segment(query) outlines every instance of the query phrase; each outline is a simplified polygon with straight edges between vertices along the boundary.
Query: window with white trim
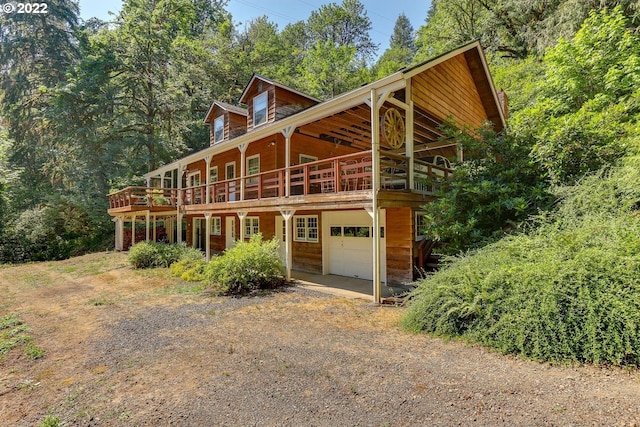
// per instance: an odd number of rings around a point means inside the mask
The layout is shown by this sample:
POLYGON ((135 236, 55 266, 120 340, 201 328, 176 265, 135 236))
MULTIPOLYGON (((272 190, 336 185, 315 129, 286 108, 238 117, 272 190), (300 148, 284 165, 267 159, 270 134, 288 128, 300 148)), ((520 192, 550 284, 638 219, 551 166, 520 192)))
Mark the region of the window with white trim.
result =
POLYGON ((415 219, 414 223, 415 225, 414 229, 415 228, 414 232, 416 241, 424 239, 425 237, 423 233, 423 230, 426 225, 426 221, 425 216, 426 212, 421 211, 417 211, 416 213, 415 211, 415 219))
POLYGON ((302 164, 307 163, 314 162, 318 160, 318 157, 304 154, 299 154, 299 163, 302 164))
MULTIPOLYGON (((246 158, 246 176, 256 175, 260 173, 260 155, 258 154, 253 156, 246 158)), ((247 179, 247 183, 251 184, 252 183, 258 183, 258 177, 257 177, 247 179)))
POLYGON ((224 138, 224 116, 222 115, 217 117, 214 121, 214 143, 221 142, 224 138))
POLYGON ((249 238, 253 235, 259 233, 259 217, 245 217, 244 221, 245 231, 245 238, 249 238))
POLYGON ((210 174, 209 179, 210 177, 210 183, 217 182, 218 180, 218 167, 216 166, 210 168, 210 174))
POLYGON ((197 172, 189 173, 187 176, 187 182, 189 187, 192 187, 199 186, 201 182, 200 179, 200 171, 195 171, 197 172))
POLYGON ((212 217, 211 220, 212 221, 211 228, 211 234, 214 235, 221 235, 221 217, 212 217))
POLYGON ((268 103, 268 92, 264 92, 253 99, 253 127, 263 124, 267 122, 268 103))
POLYGON ((308 216, 294 216, 294 241, 301 242, 318 242, 318 215, 310 215, 308 216))

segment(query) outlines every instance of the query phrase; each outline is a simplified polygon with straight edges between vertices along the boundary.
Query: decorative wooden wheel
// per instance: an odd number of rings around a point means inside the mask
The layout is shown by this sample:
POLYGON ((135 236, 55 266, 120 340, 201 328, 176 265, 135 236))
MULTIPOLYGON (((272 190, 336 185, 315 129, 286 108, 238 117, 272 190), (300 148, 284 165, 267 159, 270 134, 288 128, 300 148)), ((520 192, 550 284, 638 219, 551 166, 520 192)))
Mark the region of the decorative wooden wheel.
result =
POLYGON ((401 114, 396 108, 390 108, 384 113, 383 131, 387 142, 391 148, 397 148, 401 147, 405 139, 405 124, 401 114))

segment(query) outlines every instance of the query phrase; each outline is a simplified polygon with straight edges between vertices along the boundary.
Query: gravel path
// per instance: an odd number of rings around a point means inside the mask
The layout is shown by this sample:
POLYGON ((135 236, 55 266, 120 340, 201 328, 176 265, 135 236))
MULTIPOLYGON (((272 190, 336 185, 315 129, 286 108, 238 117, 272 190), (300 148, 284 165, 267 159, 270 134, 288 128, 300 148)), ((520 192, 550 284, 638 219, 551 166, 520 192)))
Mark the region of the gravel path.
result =
MULTIPOLYGON (((259 298, 225 299, 175 306, 155 306, 135 311, 111 325, 103 338, 95 342, 88 369, 103 368, 105 377, 117 380, 111 389, 108 381, 88 385, 82 395, 95 396, 86 403, 97 411, 88 425, 276 426, 445 426, 459 425, 584 426, 628 426, 640 422, 638 375, 592 368, 561 368, 500 356, 476 347, 406 334, 387 322, 397 319, 399 309, 374 307, 366 303, 342 300, 295 288, 287 292, 259 298), (109 401, 100 411, 101 400, 109 401)), ((109 313, 104 320, 113 319, 115 313, 109 313)))

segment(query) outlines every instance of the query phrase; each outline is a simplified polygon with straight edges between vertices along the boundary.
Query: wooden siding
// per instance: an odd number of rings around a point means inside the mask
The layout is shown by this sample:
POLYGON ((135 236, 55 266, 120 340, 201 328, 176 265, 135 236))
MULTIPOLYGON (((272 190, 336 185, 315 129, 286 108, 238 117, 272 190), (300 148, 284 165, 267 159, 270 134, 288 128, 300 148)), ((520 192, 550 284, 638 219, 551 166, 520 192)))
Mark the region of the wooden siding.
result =
POLYGON ((451 115, 460 123, 468 124, 474 127, 481 127, 482 121, 488 118, 487 114, 464 56, 460 55, 426 70, 412 78, 412 86, 414 103, 425 110, 442 120, 451 115))
POLYGON ((253 86, 247 94, 248 96, 248 103, 247 108, 248 112, 247 121, 247 131, 250 131, 254 129, 253 118, 253 103, 254 97, 263 93, 266 91, 268 93, 267 102, 267 108, 268 112, 267 117, 267 123, 273 122, 275 119, 275 86, 271 84, 268 84, 262 81, 258 80, 258 83, 253 86))
POLYGON ((225 121, 225 139, 232 139, 244 134, 247 132, 247 116, 230 112, 228 114, 228 121, 225 121))
POLYGON ((386 245, 387 279, 389 284, 400 284, 412 281, 413 258, 412 254, 413 242, 413 212, 411 208, 405 207, 400 208, 386 208, 386 228, 385 233, 386 245))
POLYGON ((294 114, 316 104, 316 102, 299 94, 288 91, 280 87, 275 87, 275 120, 279 120, 294 114))

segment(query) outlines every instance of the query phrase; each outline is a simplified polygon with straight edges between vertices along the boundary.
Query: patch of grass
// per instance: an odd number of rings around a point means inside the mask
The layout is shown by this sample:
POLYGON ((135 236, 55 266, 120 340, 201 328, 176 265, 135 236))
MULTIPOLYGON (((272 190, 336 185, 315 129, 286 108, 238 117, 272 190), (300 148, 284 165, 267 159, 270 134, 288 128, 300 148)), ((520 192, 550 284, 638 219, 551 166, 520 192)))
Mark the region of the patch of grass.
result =
POLYGON ((89 299, 89 304, 95 306, 104 306, 115 305, 114 301, 105 297, 99 297, 97 298, 93 298, 89 299))
POLYGON ((0 318, 0 356, 4 356, 11 350, 18 345, 23 343, 27 343, 32 340, 31 336, 26 333, 29 329, 22 320, 18 318, 16 314, 10 313, 0 318))
POLYGON ((41 420, 37 426, 40 427, 59 427, 62 425, 59 417, 48 414, 41 420))
POLYGON ((31 360, 36 360, 41 358, 44 357, 46 353, 45 350, 39 347, 32 342, 29 342, 25 347, 24 351, 26 356, 31 360))

